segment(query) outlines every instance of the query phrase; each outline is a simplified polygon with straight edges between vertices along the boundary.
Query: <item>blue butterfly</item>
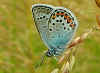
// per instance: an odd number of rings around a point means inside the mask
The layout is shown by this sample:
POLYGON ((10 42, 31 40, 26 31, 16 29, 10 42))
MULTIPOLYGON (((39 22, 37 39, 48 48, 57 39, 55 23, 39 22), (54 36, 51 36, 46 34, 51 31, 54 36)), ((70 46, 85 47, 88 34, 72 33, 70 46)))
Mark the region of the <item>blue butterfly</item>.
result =
POLYGON ((78 23, 76 18, 72 12, 66 8, 62 7, 55 7, 50 5, 42 4, 34 4, 36 5, 32 5, 32 12, 36 27, 42 39, 47 47, 49 48, 47 52, 46 51, 46 56, 50 57, 53 56, 57 56, 61 55, 64 51, 66 47, 71 41, 75 33, 78 26, 78 23))

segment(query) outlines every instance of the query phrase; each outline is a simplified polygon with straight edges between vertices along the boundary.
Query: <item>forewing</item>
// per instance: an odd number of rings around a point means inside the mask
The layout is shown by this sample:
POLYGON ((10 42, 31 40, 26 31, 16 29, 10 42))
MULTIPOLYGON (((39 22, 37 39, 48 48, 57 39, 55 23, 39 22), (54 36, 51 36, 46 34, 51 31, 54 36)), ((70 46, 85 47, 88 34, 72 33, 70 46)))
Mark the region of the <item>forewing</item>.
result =
POLYGON ((49 47, 48 44, 49 46, 48 41, 46 36, 48 29, 48 22, 52 12, 53 12, 53 6, 42 4, 37 4, 32 6, 32 10, 34 21, 38 31, 40 34, 41 38, 48 47, 49 49, 49 47))
POLYGON ((50 17, 51 13, 53 9, 52 6, 47 5, 43 4, 37 4, 32 6, 32 10, 33 16, 35 23, 36 26, 38 31, 39 31, 39 33, 47 31, 48 27, 48 21, 50 17))

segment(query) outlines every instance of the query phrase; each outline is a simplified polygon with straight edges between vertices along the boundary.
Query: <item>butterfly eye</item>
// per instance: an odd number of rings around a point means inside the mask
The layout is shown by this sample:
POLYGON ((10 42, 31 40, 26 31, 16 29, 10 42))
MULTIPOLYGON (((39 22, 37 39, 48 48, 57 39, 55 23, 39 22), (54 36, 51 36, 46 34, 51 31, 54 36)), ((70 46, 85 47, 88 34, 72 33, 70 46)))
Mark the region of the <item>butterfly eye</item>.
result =
POLYGON ((50 52, 52 51, 47 51, 46 54, 46 56, 50 57, 54 55, 50 52))

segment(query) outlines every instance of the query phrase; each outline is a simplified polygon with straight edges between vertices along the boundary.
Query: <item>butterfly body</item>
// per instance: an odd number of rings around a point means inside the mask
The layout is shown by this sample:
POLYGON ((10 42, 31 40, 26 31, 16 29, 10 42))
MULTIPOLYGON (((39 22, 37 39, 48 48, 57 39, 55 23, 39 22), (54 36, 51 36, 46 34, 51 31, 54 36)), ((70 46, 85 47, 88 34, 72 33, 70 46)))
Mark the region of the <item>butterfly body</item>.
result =
POLYGON ((49 5, 41 4, 35 4, 37 5, 33 5, 32 8, 33 16, 35 23, 36 26, 38 31, 39 32, 42 39, 48 48, 49 48, 46 54, 48 56, 58 56, 62 54, 66 47, 66 45, 68 45, 72 38, 78 26, 78 24, 76 18, 73 13, 69 10, 65 8, 61 7, 54 7, 49 5))

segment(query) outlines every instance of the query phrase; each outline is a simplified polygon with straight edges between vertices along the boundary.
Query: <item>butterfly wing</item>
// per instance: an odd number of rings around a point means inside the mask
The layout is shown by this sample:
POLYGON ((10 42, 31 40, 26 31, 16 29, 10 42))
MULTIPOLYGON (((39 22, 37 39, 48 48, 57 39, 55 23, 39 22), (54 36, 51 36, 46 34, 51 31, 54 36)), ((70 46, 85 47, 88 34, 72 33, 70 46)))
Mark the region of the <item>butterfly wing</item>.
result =
POLYGON ((37 5, 33 5, 32 7, 33 19, 34 17, 35 24, 39 33, 40 33, 40 35, 45 44, 47 45, 49 49, 47 53, 47 56, 56 56, 61 54, 64 50, 66 46, 71 40, 74 35, 76 30, 78 26, 78 23, 76 18, 73 13, 69 10, 65 8, 61 7, 54 7, 49 5, 41 4, 35 4, 37 5))
POLYGON ((36 4, 32 6, 32 10, 33 16, 35 23, 37 29, 40 34, 41 37, 44 42, 48 47, 49 49, 49 47, 48 44, 49 46, 46 35, 47 34, 48 26, 48 22, 50 17, 53 10, 53 7, 49 5, 41 4, 36 4))
POLYGON ((47 39, 49 42, 48 43, 53 47, 49 50, 49 54, 50 52, 54 53, 52 54, 56 56, 61 54, 64 50, 65 48, 69 43, 74 35, 76 30, 78 26, 78 23, 76 18, 73 13, 69 10, 65 8, 61 7, 55 7, 55 11, 52 12, 54 13, 52 13, 48 23, 48 30, 49 30, 47 34, 47 39))

